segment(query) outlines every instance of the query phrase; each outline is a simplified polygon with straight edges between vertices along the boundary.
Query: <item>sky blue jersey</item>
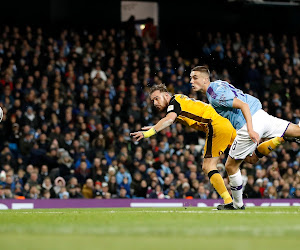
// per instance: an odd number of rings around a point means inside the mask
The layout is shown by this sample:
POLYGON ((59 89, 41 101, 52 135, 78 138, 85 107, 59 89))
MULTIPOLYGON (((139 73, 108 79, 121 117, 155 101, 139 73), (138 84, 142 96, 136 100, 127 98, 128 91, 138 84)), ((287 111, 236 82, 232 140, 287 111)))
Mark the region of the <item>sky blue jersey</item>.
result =
POLYGON ((238 130, 246 123, 246 121, 242 112, 241 109, 236 109, 232 107, 233 103, 233 100, 235 97, 248 104, 250 109, 252 117, 256 112, 262 108, 261 102, 256 98, 248 94, 244 94, 241 90, 237 89, 232 85, 225 81, 217 80, 218 81, 211 82, 207 90, 206 94, 209 102, 218 113, 225 118, 229 119, 235 129, 238 130))

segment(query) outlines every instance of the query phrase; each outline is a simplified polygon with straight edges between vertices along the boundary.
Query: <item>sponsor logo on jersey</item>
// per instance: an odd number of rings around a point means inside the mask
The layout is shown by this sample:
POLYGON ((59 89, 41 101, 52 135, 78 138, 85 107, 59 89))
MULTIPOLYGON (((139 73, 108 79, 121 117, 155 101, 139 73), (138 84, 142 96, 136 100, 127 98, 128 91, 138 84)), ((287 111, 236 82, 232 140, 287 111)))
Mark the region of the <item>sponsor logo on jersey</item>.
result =
POLYGON ((174 105, 169 105, 167 109, 167 112, 174 110, 174 105))

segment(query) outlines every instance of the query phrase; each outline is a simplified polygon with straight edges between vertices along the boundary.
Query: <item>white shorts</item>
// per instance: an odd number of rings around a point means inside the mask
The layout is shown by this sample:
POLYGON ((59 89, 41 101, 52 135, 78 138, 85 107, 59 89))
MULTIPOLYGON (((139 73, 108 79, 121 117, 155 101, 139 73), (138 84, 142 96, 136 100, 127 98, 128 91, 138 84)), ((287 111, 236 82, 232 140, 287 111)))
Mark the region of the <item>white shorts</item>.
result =
MULTIPOLYGON (((270 115, 261 109, 255 113, 252 117, 252 122, 254 131, 258 133, 260 138, 267 138, 282 137, 284 134, 290 123, 290 122, 270 115)), ((230 149, 229 154, 231 157, 237 160, 241 159, 242 160, 255 151, 257 144, 250 139, 247 128, 247 123, 242 128, 237 131, 237 135, 230 149)))

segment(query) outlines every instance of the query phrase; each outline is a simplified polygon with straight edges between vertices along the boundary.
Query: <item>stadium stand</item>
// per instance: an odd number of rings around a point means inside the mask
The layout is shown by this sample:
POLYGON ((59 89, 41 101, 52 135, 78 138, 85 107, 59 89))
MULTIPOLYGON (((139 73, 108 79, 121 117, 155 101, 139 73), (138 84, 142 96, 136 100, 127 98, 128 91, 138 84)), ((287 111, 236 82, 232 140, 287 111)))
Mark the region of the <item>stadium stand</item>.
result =
MULTIPOLYGON (((137 31, 129 32, 126 28, 95 31, 64 29, 58 34, 52 35, 44 28, 34 28, 28 25, 25 29, 17 26, 2 26, 0 37, 0 105, 4 111, 3 120, 0 124, 0 147, 1 151, 0 198, 5 199, 22 197, 36 199, 58 198, 62 199, 85 198, 109 199, 114 198, 187 198, 214 199, 219 198, 201 169, 203 141, 204 135, 179 124, 174 124, 154 137, 137 142, 129 136, 130 132, 139 130, 143 126, 155 124, 160 116, 152 107, 147 90, 154 84, 165 83, 171 93, 182 93, 206 102, 206 97, 191 90, 189 82, 189 72, 194 66, 204 63, 212 70, 212 80, 223 79, 257 97, 262 101, 264 109, 274 116, 281 117, 298 124, 300 120, 300 68, 299 41, 296 36, 264 34, 208 33, 199 37, 197 55, 191 58, 183 57, 182 51, 176 50, 169 51, 157 37, 140 36, 137 31)), ((241 166, 244 183, 244 192, 251 198, 300 198, 300 160, 299 145, 294 141, 281 146, 268 157, 264 157, 255 165, 245 163, 241 166)), ((225 154, 217 166, 228 186, 224 164, 225 154)))

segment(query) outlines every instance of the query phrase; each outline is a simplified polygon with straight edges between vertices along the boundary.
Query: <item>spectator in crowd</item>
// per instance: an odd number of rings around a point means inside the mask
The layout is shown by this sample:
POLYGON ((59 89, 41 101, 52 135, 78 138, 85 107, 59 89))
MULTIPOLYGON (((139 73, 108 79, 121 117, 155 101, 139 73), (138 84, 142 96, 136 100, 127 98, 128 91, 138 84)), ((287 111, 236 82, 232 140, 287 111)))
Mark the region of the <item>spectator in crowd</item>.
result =
POLYGON ((87 164, 85 160, 84 160, 82 161, 81 161, 79 166, 75 171, 75 176, 77 179, 79 184, 83 185, 90 176, 90 169, 87 168, 87 164))
POLYGON ((77 188, 76 185, 72 184, 70 185, 69 185, 67 190, 69 194, 69 198, 72 199, 77 199, 84 198, 84 196, 79 192, 78 192, 76 188, 77 188))
POLYGON ((46 177, 43 181, 42 186, 42 196, 45 197, 44 193, 47 191, 47 197, 49 194, 49 198, 56 198, 56 194, 53 188, 52 184, 51 179, 50 177, 46 177))
POLYGON ((89 178, 89 180, 88 178, 83 186, 82 191, 82 193, 84 198, 88 198, 89 199, 93 198, 94 188, 94 184, 93 180, 89 178))
POLYGON ((132 180, 132 178, 130 173, 126 171, 125 166, 122 164, 119 165, 119 170, 116 175, 116 180, 118 185, 121 185, 124 181, 125 178, 126 180, 126 181, 130 187, 132 180))
POLYGON ((102 185, 101 189, 102 188, 101 194, 103 199, 104 197, 104 199, 108 196, 106 196, 108 192, 109 194, 109 187, 107 182, 103 182, 102 185))
POLYGON ((119 195, 118 198, 122 199, 129 198, 130 198, 128 194, 127 195, 127 190, 122 186, 119 191, 119 195))

